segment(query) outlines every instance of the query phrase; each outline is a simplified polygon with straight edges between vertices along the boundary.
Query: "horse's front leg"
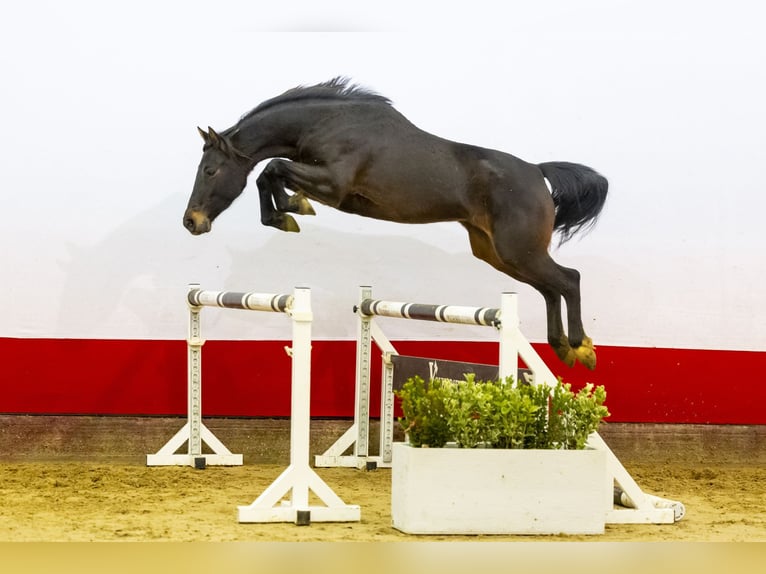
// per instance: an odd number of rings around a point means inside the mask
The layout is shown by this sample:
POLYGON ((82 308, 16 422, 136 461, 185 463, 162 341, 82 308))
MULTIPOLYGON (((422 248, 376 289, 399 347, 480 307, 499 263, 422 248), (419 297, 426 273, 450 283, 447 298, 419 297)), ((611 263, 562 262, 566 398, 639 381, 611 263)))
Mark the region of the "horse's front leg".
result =
POLYGON ((282 164, 292 164, 280 159, 275 159, 270 162, 259 176, 256 183, 259 191, 262 224, 272 226, 285 231, 299 232, 300 228, 294 218, 286 213, 295 213, 303 215, 314 215, 315 211, 299 188, 291 180, 282 164), (297 190, 297 194, 291 195, 285 191, 285 187, 297 190))
POLYGON ((279 194, 287 195, 284 190, 283 186, 273 178, 268 176, 264 170, 257 179, 261 214, 261 222, 263 225, 272 226, 285 231, 299 232, 300 229, 293 217, 275 209, 274 200, 279 194))

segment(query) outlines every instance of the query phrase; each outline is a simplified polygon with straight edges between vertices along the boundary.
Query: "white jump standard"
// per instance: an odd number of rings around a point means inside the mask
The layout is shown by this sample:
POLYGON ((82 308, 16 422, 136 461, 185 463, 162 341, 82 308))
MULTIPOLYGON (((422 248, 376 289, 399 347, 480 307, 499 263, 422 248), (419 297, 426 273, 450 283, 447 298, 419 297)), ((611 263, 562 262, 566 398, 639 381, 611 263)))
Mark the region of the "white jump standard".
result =
MULTIPOLYGON (((356 410, 353 425, 322 455, 315 457, 315 466, 341 466, 362 468, 366 465, 391 466, 394 413, 393 408, 393 362, 390 358, 398 353, 373 319, 377 316, 490 326, 495 327, 499 334, 499 376, 504 379, 509 376, 517 377, 519 357, 532 372, 531 383, 555 384, 556 378, 520 331, 516 293, 502 293, 500 309, 431 305, 372 300, 371 287, 361 287, 360 301, 355 310, 359 318, 357 347, 356 410), (380 455, 376 457, 368 456, 369 419, 370 357, 373 341, 383 352, 383 380, 381 386, 380 455), (353 446, 353 455, 343 454, 353 446)), ((608 469, 619 491, 622 503, 630 508, 619 509, 605 508, 607 523, 672 523, 684 517, 685 509, 682 503, 657 497, 643 492, 598 433, 592 433, 588 445, 593 448, 606 451, 608 469)))
POLYGON ((226 307, 235 309, 272 310, 273 304, 287 306, 286 296, 277 296, 252 293, 218 292, 202 291, 197 284, 190 284, 186 299, 189 310, 187 346, 188 381, 187 388, 187 423, 155 454, 147 455, 147 466, 192 466, 203 469, 206 465, 218 465, 235 466, 243 464, 242 454, 232 454, 202 422, 202 347, 205 341, 202 337, 200 312, 204 306, 226 307), (203 453, 203 442, 212 450, 213 454, 203 453), (188 446, 186 452, 182 454, 176 452, 186 443, 188 446), (272 297, 281 297, 273 302, 272 297))
POLYGON ((251 505, 238 507, 238 522, 293 522, 306 525, 309 521, 320 522, 346 522, 361 520, 359 505, 346 505, 316 473, 309 465, 310 411, 310 394, 311 332, 312 312, 310 302, 310 290, 306 288, 295 288, 294 299, 284 312, 292 318, 293 334, 292 348, 289 353, 292 360, 290 465, 251 505), (309 506, 309 491, 314 492, 326 506, 309 506), (281 500, 290 492, 291 500, 281 500))
MULTIPOLYGON (((311 328, 312 314, 309 288, 295 288, 293 295, 203 291, 196 285, 191 285, 187 299, 194 315, 203 306, 285 313, 292 319, 292 346, 284 348, 291 358, 291 378, 290 465, 252 504, 238 507, 238 522, 291 522, 304 525, 312 522, 344 522, 360 520, 360 506, 346 505, 314 471, 309 465, 311 328), (311 506, 309 502, 310 491, 325 505, 311 506)), ((196 330, 190 329, 190 412, 193 405, 196 418, 200 411, 200 362, 199 349, 203 342, 199 336, 198 316, 196 330), (193 390, 191 381, 195 382, 193 390)), ((202 450, 196 442, 192 448, 193 439, 200 437, 212 447, 206 436, 212 436, 197 417, 194 423, 190 422, 178 434, 186 433, 191 428, 190 449, 202 450), (200 431, 195 434, 196 424, 200 431)), ((163 450, 173 448, 169 442, 163 450)))

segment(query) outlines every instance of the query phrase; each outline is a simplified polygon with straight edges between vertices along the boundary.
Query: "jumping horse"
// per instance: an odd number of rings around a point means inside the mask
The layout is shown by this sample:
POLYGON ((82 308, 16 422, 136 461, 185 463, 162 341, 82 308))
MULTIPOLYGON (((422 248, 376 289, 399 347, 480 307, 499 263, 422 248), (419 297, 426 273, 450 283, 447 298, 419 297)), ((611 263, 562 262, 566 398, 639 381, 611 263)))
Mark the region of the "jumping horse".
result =
POLYGON ((194 235, 210 232, 212 222, 244 191, 248 175, 260 161, 272 158, 257 178, 262 224, 297 233, 300 228, 291 214, 315 214, 308 198, 347 213, 402 223, 458 222, 467 230, 473 255, 515 279, 529 284, 541 293, 546 301, 548 342, 562 361, 571 367, 576 360, 593 370, 597 360, 591 339, 586 336, 581 319, 580 272, 557 264, 548 252, 554 230, 562 243, 595 223, 607 198, 608 181, 590 167, 566 162, 528 163, 507 153, 442 139, 419 129, 394 108, 388 99, 339 77, 319 85, 297 87, 264 102, 242 117, 233 127, 221 132, 198 129, 204 141, 203 154, 182 224, 194 235), (564 332, 561 303, 562 296, 567 306, 568 335, 564 332))

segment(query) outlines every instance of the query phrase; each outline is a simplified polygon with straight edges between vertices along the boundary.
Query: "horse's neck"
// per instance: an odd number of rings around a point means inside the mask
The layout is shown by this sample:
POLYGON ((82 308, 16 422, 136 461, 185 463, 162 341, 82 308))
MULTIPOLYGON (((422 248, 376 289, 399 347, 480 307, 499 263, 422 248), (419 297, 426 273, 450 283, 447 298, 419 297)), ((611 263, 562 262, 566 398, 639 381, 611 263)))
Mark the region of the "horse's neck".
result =
POLYGON ((253 159, 253 166, 263 160, 273 157, 284 157, 292 160, 296 154, 298 143, 306 130, 320 121, 324 111, 314 106, 298 106, 286 104, 268 109, 261 113, 256 114, 244 121, 239 130, 235 144, 240 150, 253 159))

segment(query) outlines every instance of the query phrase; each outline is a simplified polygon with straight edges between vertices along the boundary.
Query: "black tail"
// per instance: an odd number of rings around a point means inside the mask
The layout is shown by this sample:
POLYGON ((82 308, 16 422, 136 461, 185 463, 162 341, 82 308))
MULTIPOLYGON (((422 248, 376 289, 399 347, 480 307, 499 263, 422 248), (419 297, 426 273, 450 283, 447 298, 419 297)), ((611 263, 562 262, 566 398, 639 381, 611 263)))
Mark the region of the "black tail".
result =
POLYGON ((537 164, 550 183, 556 211, 554 229, 560 233, 560 244, 564 243, 581 230, 586 230, 595 224, 606 200, 608 188, 608 180, 592 169, 583 165, 565 162, 549 162, 537 164))

